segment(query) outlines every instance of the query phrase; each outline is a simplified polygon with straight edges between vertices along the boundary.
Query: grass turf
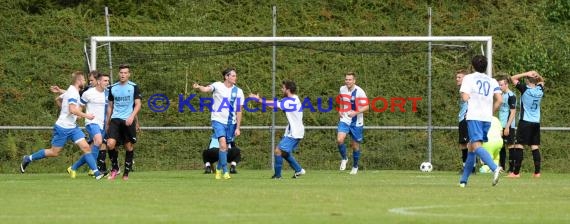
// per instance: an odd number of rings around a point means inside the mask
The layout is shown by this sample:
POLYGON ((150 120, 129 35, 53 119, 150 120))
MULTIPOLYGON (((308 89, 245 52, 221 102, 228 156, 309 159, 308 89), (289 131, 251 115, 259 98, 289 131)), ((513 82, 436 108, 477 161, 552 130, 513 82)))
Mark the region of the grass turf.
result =
POLYGON ((491 187, 491 175, 479 174, 471 177, 467 188, 458 188, 459 176, 453 172, 422 173, 418 171, 361 171, 356 177, 340 171, 308 170, 307 174, 299 179, 289 179, 290 170, 284 171, 285 178, 280 180, 269 179, 272 171, 252 170, 241 170, 229 180, 215 180, 213 175, 192 171, 133 172, 127 182, 119 179, 113 181, 103 180, 97 181, 78 172, 78 179, 70 179, 66 173, 56 174, 30 173, 22 174, 0 174, 0 223, 213 223, 440 223, 570 223, 570 179, 568 174, 544 173, 538 180, 525 173, 518 179, 502 178, 498 186, 491 187))

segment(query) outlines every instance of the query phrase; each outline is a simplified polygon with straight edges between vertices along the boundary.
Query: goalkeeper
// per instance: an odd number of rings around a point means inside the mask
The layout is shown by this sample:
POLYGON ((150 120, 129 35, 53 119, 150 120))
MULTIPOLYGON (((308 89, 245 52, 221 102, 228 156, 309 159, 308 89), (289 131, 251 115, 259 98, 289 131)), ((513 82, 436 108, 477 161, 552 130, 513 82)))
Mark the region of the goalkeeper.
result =
MULTIPOLYGON (((204 173, 207 174, 212 173, 212 164, 217 162, 219 158, 219 142, 216 138, 212 136, 208 149, 204 150, 202 153, 202 157, 204 164, 204 173)), ((230 161, 230 173, 235 174, 237 173, 236 166, 241 160, 241 150, 236 146, 234 141, 230 141, 228 145, 227 161, 230 161)))
MULTIPOLYGON (((488 141, 483 143, 482 146, 491 156, 491 157, 496 164, 500 163, 499 162, 499 153, 503 145, 502 132, 502 127, 500 122, 497 117, 493 117, 490 128, 487 135, 488 141)), ((484 166, 481 167, 480 170, 481 173, 490 173, 491 171, 487 165, 483 164, 484 166)))

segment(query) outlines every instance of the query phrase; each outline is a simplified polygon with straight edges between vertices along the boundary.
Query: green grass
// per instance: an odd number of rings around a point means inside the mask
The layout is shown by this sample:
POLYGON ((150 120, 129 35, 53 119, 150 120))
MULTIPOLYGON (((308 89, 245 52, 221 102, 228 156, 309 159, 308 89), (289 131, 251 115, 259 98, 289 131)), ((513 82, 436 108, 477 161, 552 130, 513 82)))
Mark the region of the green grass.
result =
MULTIPOLYGON (((241 170, 229 180, 215 180, 212 175, 206 175, 197 170, 190 171, 133 172, 129 181, 116 180, 112 182, 107 180, 96 181, 83 174, 72 180, 65 174, 0 174, 0 223, 213 223, 441 223, 570 223, 570 179, 568 174, 543 173, 542 179, 533 179, 527 172, 519 179, 502 178, 498 186, 491 188, 491 175, 478 174, 472 177, 467 188, 459 188, 457 184, 459 176, 454 172, 441 172, 423 173, 412 171, 364 171, 355 176, 340 171, 309 171, 300 179, 285 178, 281 180, 268 179, 273 172, 256 170, 241 170)), ((293 173, 286 170, 287 177, 293 173)))

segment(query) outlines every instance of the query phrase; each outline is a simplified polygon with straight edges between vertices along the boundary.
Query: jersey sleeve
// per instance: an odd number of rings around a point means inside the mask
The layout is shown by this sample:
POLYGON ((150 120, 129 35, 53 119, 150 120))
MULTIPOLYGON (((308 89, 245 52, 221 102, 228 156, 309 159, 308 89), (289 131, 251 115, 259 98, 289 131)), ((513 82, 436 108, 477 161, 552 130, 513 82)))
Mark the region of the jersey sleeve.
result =
POLYGON ((275 107, 285 112, 289 112, 299 110, 301 105, 300 99, 298 100, 297 98, 293 97, 286 97, 279 100, 275 101, 275 107))
POLYGON ((80 99, 79 92, 75 91, 70 91, 68 90, 66 94, 70 94, 68 96, 68 104, 74 104, 78 105, 80 104, 79 99, 80 99))
POLYGON ((209 85, 211 88, 211 92, 214 92, 221 87, 218 85, 222 83, 219 82, 215 82, 209 85))
POLYGON ((240 107, 244 105, 245 97, 242 89, 240 89, 242 88, 238 89, 238 93, 237 98, 240 100, 237 100, 239 103, 240 104, 236 106, 240 107))
POLYGON ((516 109, 516 97, 513 93, 513 95, 510 95, 508 98, 508 104, 510 109, 516 109))
POLYGON ((538 84, 537 87, 538 88, 539 88, 541 92, 544 92, 544 88, 542 84, 538 84))
POLYGON ((108 101, 110 102, 114 102, 114 98, 112 88, 109 88, 108 95, 108 101))
POLYGON ((497 94, 497 93, 499 94, 503 93, 502 92, 499 86, 497 81, 495 80, 497 79, 492 79, 491 82, 492 86, 490 87, 492 88, 494 93, 497 94))
POLYGON ((284 102, 284 100, 288 99, 286 98, 282 98, 284 99, 274 101, 274 107, 278 109, 283 110, 283 107, 282 106, 284 102))
POLYGON ((88 91, 84 92, 83 94, 79 94, 81 95, 80 101, 80 105, 82 105, 82 106, 87 104, 90 100, 89 99, 90 92, 86 92, 88 91))
POLYGON ((364 90, 360 89, 359 90, 361 91, 358 91, 356 96, 358 101, 357 105, 368 105, 368 99, 366 94, 364 90))
POLYGON ((83 89, 79 90, 79 95, 82 96, 83 94, 84 93, 91 88, 90 87, 88 84, 87 87, 86 85, 83 89))
POLYGON ((134 85, 134 99, 138 99, 141 100, 142 98, 141 92, 139 87, 137 86, 139 85, 134 85))
POLYGON ((281 110, 285 112, 294 112, 299 111, 302 107, 302 103, 301 99, 297 96, 295 97, 286 97, 281 100, 278 105, 281 110))
POLYGON ((462 82, 462 84, 460 88, 460 93, 466 93, 470 94, 471 80, 471 79, 470 75, 466 75, 468 76, 465 76, 462 82))

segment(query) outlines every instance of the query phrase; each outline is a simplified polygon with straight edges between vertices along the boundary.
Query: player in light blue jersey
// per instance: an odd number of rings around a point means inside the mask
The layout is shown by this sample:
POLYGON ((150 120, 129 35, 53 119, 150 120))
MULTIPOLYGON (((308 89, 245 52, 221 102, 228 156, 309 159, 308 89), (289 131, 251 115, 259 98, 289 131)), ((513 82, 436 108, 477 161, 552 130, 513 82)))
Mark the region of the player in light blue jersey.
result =
POLYGON ((295 82, 291 81, 283 81, 282 84, 281 90, 283 94, 284 98, 278 101, 262 99, 259 95, 254 94, 250 94, 249 98, 255 98, 259 102, 263 103, 265 107, 277 108, 283 110, 287 118, 288 122, 284 135, 278 145, 274 150, 274 175, 270 178, 275 179, 282 179, 282 171, 283 159, 286 160, 294 171, 294 174, 292 178, 298 178, 306 173, 306 172, 293 156, 293 152, 297 149, 299 142, 304 138, 304 131, 302 103, 296 93, 297 88, 295 82))
POLYGON ((88 164, 90 169, 94 172, 97 180, 104 176, 97 168, 95 159, 93 157, 89 145, 85 139, 85 136, 78 126, 76 122, 78 116, 90 119, 96 118, 95 115, 82 112, 79 103, 79 89, 83 88, 85 84, 85 78, 82 72, 78 71, 73 73, 72 78, 72 83, 63 96, 62 104, 60 114, 54 126, 51 144, 51 148, 47 149, 41 149, 33 154, 24 156, 21 163, 20 168, 21 173, 24 173, 27 167, 31 162, 48 157, 57 157, 59 153, 67 141, 70 140, 77 144, 84 153, 82 157, 88 164))
POLYGON ((505 167, 506 163, 506 148, 509 152, 509 165, 508 169, 509 173, 508 177, 518 177, 512 172, 514 171, 515 157, 515 151, 514 147, 515 139, 515 125, 516 107, 517 99, 515 94, 510 90, 509 86, 510 82, 510 78, 506 75, 500 75, 497 79, 502 92, 503 100, 501 105, 499 109, 498 117, 501 123, 502 129, 503 146, 502 147, 499 154, 499 162, 500 166, 505 167))
POLYGON ((353 160, 353 165, 350 174, 355 175, 357 174, 359 167, 359 161, 361 153, 361 148, 360 146, 364 139, 363 133, 364 119, 363 113, 369 109, 368 100, 365 92, 363 89, 356 85, 356 76, 354 72, 348 72, 345 76, 344 85, 340 87, 339 96, 337 99, 339 100, 339 121, 337 129, 337 146, 341 157, 340 170, 345 170, 348 160, 346 146, 344 142, 347 135, 351 135, 351 144, 353 160))
MULTIPOLYGON (((106 123, 108 137, 107 146, 112 168, 111 172, 108 178, 110 180, 114 180, 119 172, 118 159, 118 151, 116 150, 117 142, 122 143, 126 151, 123 176, 123 180, 128 180, 130 172, 132 168, 134 153, 134 145, 137 141, 137 115, 141 108, 141 94, 138 86, 133 82, 129 81, 130 74, 130 66, 127 64, 121 64, 119 67, 119 81, 111 86, 109 91, 106 123)), ((105 159, 100 157, 105 153, 100 153, 99 161, 104 161, 105 159)))
MULTIPOLYGON (((460 96, 459 102, 458 125, 458 132, 459 136, 458 140, 459 148, 462 154, 462 168, 458 174, 462 174, 465 166, 465 162, 467 158, 468 151, 467 144, 469 141, 469 137, 467 129, 467 122, 465 118, 467 111, 467 102, 463 101, 460 96)), ((456 72, 455 78, 457 87, 460 88, 464 77, 469 74, 467 70, 461 69, 456 72)), ((472 169, 472 173, 476 175, 476 170, 475 165, 472 169)))
MULTIPOLYGON (((462 96, 462 100, 467 102, 468 106, 466 116, 469 138, 468 151, 465 167, 473 167, 477 155, 494 173, 492 183, 494 187, 498 182, 502 168, 495 163, 488 152, 482 147, 482 143, 489 141, 487 136, 493 117, 493 113, 497 111, 502 101, 501 91, 496 80, 484 73, 487 68, 487 58, 481 55, 477 55, 472 60, 472 65, 475 72, 464 77, 460 90, 462 96)), ((460 179, 459 187, 465 187, 472 170, 466 169, 465 168, 463 174, 460 179)))
POLYGON ((516 137, 516 143, 514 147, 516 152, 515 158, 517 158, 518 162, 515 166, 513 173, 518 176, 522 165, 524 144, 530 146, 532 153, 535 168, 533 176, 537 178, 541 176, 541 157, 539 149, 540 143, 540 109, 541 103, 544 93, 544 79, 535 71, 530 71, 512 76, 511 78, 513 83, 520 92, 521 93, 520 116, 516 137), (525 78, 525 83, 520 82, 520 78, 525 78))
POLYGON ((212 92, 214 102, 212 106, 211 119, 213 131, 215 136, 219 142, 219 158, 215 175, 215 179, 229 179, 231 178, 228 171, 227 164, 228 143, 234 141, 234 138, 240 135, 241 120, 244 100, 245 102, 243 91, 236 85, 237 79, 237 74, 234 68, 229 68, 222 71, 223 82, 216 82, 206 86, 202 86, 196 83, 193 84, 193 88, 197 89, 201 92, 212 92))

